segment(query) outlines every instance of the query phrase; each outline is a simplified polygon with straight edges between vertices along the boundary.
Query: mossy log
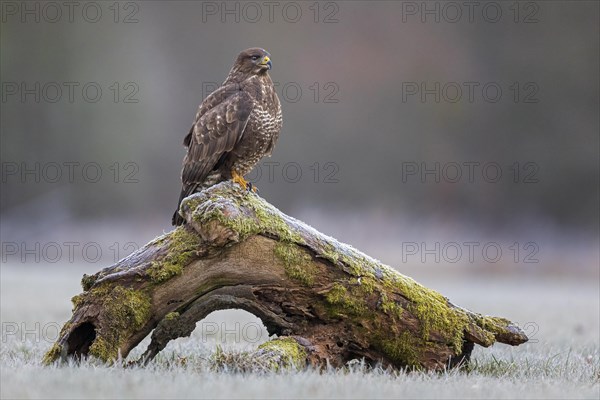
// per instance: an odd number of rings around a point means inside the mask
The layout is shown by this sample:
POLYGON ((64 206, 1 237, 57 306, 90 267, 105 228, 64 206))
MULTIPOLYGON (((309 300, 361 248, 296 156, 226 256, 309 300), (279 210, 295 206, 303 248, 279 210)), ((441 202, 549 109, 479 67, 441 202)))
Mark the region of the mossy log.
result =
POLYGON ((213 311, 225 309, 244 309, 260 318, 270 334, 277 334, 278 340, 265 343, 258 352, 264 356, 265 348, 277 358, 298 366, 304 365, 341 367, 349 360, 363 358, 370 363, 381 363, 385 366, 439 370, 467 362, 475 344, 487 347, 496 342, 518 345, 527 341, 526 335, 514 324, 504 318, 484 316, 454 305, 447 298, 349 246, 322 234, 305 224, 282 213, 257 195, 226 181, 187 198, 182 203, 180 211, 187 223, 157 238, 121 261, 91 276, 84 275, 82 282, 84 292, 74 297, 72 318, 65 324, 58 340, 45 356, 46 363, 62 359, 92 355, 106 362, 124 357, 152 331, 151 342, 140 361, 148 362, 173 339, 190 335, 197 323, 213 311))

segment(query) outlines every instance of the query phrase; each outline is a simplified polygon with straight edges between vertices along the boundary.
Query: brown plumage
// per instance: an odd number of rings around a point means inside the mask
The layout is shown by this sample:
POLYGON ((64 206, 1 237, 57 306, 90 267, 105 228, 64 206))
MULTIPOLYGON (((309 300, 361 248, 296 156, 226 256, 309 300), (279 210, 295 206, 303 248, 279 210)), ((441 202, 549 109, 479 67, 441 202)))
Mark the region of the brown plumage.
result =
POLYGON ((179 205, 184 198, 199 190, 230 178, 246 188, 247 184, 243 177, 266 155, 270 155, 277 140, 282 124, 282 117, 280 103, 268 72, 271 68, 270 54, 261 48, 250 48, 240 53, 224 83, 204 100, 200 106, 193 125, 183 142, 188 151, 183 161, 182 178, 182 188, 177 208, 172 219, 173 225, 180 225, 185 222, 179 214, 179 205))

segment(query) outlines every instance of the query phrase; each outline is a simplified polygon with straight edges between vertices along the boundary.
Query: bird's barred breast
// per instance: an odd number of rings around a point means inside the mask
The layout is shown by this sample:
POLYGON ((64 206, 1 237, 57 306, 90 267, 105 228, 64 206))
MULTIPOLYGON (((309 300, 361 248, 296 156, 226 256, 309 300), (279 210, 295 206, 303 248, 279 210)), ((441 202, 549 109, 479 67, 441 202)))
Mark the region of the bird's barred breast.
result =
POLYGON ((254 167, 267 153, 273 141, 277 136, 281 127, 281 111, 279 106, 274 116, 263 104, 258 103, 250 115, 243 137, 236 150, 237 156, 232 168, 242 175, 249 173, 254 167))

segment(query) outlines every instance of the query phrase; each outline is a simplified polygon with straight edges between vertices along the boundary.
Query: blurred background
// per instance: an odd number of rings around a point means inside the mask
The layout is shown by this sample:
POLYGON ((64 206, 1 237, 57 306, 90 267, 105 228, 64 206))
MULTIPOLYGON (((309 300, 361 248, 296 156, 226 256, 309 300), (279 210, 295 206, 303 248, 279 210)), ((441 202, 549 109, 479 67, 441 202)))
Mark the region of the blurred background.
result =
POLYGON ((455 298, 467 290, 465 285, 453 289, 452 282, 470 283, 475 276, 505 289, 558 279, 586 284, 588 300, 597 310, 599 269, 599 3, 594 1, 508 2, 380 2, 362 1, 308 2, 198 2, 184 1, 72 2, 6 1, 1 5, 1 200, 2 274, 10 269, 15 284, 21 281, 16 271, 37 269, 35 276, 50 278, 57 269, 68 269, 73 291, 59 294, 68 316, 67 298, 75 293, 80 275, 109 265, 168 229, 179 193, 183 141, 201 101, 224 80, 238 52, 257 45, 273 54, 272 77, 283 105, 284 125, 275 152, 248 176, 260 188, 260 195, 282 210, 455 298))

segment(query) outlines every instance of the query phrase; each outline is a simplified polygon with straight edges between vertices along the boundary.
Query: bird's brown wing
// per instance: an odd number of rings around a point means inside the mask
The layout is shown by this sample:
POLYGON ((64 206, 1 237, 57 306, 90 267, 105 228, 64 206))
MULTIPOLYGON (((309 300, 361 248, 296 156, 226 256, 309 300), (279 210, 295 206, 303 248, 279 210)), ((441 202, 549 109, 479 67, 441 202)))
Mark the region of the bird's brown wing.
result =
POLYGON ((232 150, 243 135, 250 114, 255 106, 252 98, 247 92, 240 90, 240 86, 232 84, 220 88, 207 97, 200 106, 194 123, 184 140, 184 144, 189 149, 183 161, 182 175, 182 188, 177 207, 172 220, 173 225, 181 225, 184 221, 177 211, 182 200, 197 190, 224 155, 232 150))
POLYGON ((223 85, 206 97, 199 107, 195 117, 194 123, 189 132, 184 139, 183 145, 189 148, 195 127, 203 116, 212 109, 226 102, 226 101, 240 92, 240 86, 236 84, 223 85))
POLYGON ((245 92, 232 87, 222 87, 206 99, 200 107, 196 120, 184 142, 189 148, 183 164, 182 181, 184 188, 201 184, 213 169, 223 154, 231 151, 242 136, 250 114, 254 106, 253 99, 245 92))

